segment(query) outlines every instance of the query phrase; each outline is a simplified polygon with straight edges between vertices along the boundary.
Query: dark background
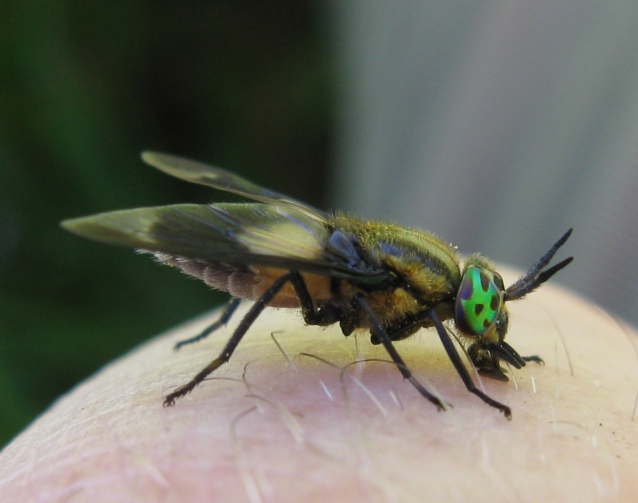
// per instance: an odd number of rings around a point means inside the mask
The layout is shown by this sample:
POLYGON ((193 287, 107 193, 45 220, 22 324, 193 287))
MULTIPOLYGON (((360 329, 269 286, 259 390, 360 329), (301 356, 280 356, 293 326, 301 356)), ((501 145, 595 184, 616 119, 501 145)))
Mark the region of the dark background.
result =
POLYGON ((181 1, 90 2, 42 0, 4 3, 0 8, 0 346, 0 446, 4 444, 57 397, 103 365, 149 337, 216 305, 224 297, 170 269, 157 267, 149 257, 84 241, 59 229, 60 219, 115 209, 186 202, 211 202, 228 196, 167 177, 142 163, 138 154, 145 149, 160 150, 213 163, 239 173, 255 181, 321 206, 325 167, 330 153, 332 71, 324 13, 320 5, 306 1, 221 2, 181 1))

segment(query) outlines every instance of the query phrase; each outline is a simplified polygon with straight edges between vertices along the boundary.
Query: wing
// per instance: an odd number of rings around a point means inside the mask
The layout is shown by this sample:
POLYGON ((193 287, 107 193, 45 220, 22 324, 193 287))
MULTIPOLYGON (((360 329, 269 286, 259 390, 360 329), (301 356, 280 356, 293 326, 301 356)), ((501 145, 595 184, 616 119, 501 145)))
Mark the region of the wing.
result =
POLYGON ((322 274, 352 280, 370 285, 382 284, 389 278, 384 270, 370 266, 356 267, 348 263, 348 257, 339 255, 338 250, 332 251, 326 246, 332 232, 327 222, 292 205, 282 205, 251 203, 224 203, 212 205, 186 204, 115 211, 63 221, 61 225, 66 229, 81 236, 107 244, 131 247, 154 252, 162 252, 183 257, 236 265, 257 265, 322 274))
POLYGON ((154 152, 143 152, 142 157, 144 162, 170 175, 190 182, 212 187, 221 190, 233 193, 264 203, 282 205, 293 207, 309 216, 318 220, 324 220, 328 217, 325 212, 280 193, 264 188, 227 171, 202 163, 171 155, 154 152))

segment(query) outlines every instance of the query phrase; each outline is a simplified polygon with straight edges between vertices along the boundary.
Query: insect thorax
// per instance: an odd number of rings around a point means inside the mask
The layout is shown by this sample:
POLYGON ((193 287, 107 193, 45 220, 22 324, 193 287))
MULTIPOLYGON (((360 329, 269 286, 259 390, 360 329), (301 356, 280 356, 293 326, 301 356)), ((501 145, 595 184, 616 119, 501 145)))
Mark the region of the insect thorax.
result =
MULTIPOLYGON (((368 290, 359 288, 356 283, 343 285, 343 295, 347 297, 363 291, 367 301, 385 325, 391 325, 407 316, 413 315, 425 309, 452 302, 461 280, 459 258, 454 248, 428 232, 402 227, 387 222, 363 221, 339 215, 334 221, 335 227, 354 241, 362 258, 370 267, 386 271, 394 277, 387 286, 368 290)), ((443 310, 446 318, 451 316, 451 310, 446 306, 443 310)))

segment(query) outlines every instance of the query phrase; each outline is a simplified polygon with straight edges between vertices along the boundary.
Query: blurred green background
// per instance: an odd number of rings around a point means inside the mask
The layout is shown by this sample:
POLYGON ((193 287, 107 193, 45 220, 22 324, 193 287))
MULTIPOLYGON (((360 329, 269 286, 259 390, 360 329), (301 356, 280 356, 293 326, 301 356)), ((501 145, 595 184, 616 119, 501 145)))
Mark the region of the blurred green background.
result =
POLYGON ((199 159, 236 171, 258 182, 321 206, 325 167, 331 142, 332 67, 322 6, 308 1, 287 2, 279 1, 92 2, 39 0, 4 2, 0 7, 0 387, 0 446, 7 442, 61 394, 106 363, 148 338, 220 303, 223 297, 167 268, 158 267, 149 257, 85 241, 62 231, 57 223, 65 218, 114 209, 185 202, 208 202, 226 196, 175 180, 143 165, 138 156, 143 149, 154 149, 199 159))

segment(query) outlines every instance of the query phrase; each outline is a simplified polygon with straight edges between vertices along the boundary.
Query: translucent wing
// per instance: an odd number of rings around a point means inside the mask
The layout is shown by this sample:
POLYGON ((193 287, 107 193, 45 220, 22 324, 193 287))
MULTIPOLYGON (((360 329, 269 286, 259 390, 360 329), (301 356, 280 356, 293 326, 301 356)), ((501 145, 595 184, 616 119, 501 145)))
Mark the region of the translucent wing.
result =
POLYGON ((227 203, 211 205, 186 204, 115 211, 63 221, 61 225, 66 229, 84 237, 108 244, 124 246, 213 262, 240 265, 257 265, 329 275, 374 285, 387 280, 387 272, 371 267, 353 267, 345 258, 326 248, 331 232, 326 222, 293 205, 288 206, 253 203, 236 204, 227 203))
POLYGON ((257 185, 234 174, 206 164, 175 156, 154 152, 144 152, 141 157, 146 163, 172 176, 194 183, 204 185, 243 196, 263 203, 284 205, 293 207, 313 218, 324 221, 327 217, 327 213, 285 195, 257 185))

